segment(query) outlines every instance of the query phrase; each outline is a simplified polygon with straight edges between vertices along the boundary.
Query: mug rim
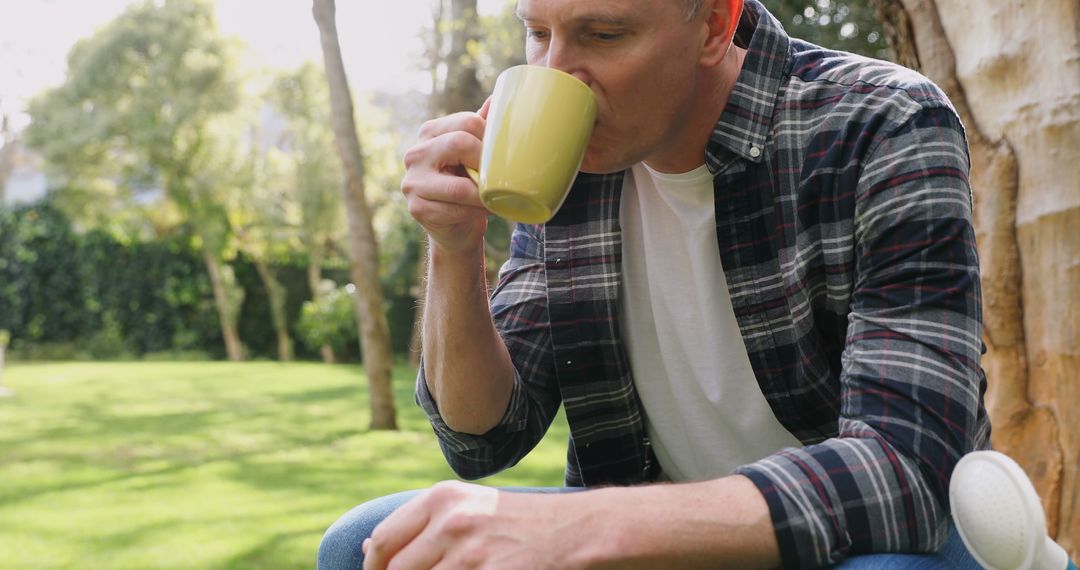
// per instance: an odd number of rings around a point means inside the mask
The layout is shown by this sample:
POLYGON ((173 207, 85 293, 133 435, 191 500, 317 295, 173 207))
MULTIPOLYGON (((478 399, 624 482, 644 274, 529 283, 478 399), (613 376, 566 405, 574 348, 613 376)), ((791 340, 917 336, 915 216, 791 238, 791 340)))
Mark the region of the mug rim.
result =
POLYGON ((552 73, 556 77, 560 76, 570 80, 580 88, 589 94, 590 98, 594 105, 596 104, 596 97, 594 92, 585 82, 571 74, 556 68, 538 65, 528 64, 520 64, 504 69, 500 76, 514 72, 521 72, 552 73))

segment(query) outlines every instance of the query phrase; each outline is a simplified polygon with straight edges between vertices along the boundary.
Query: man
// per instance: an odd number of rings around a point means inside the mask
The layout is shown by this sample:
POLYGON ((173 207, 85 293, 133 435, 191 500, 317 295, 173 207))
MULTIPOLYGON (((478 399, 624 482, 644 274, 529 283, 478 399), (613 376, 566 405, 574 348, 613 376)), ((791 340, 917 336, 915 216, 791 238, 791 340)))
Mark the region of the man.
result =
POLYGON ((791 40, 758 1, 754 0, 519 0, 518 13, 527 28, 527 60, 575 74, 593 89, 600 103, 597 124, 575 187, 554 220, 543 226, 517 226, 499 284, 488 302, 484 282, 482 237, 487 215, 462 167, 478 164, 485 110, 429 121, 407 156, 403 187, 412 214, 430 235, 430 268, 424 322, 424 362, 416 391, 452 467, 464 478, 482 477, 514 464, 537 443, 562 402, 571 431, 566 482, 587 492, 515 493, 456 483, 376 501, 353 510, 326 533, 319 560, 326 569, 365 555, 364 568, 627 568, 882 567, 976 567, 949 521, 947 487, 958 457, 988 444, 989 425, 982 402, 980 298, 963 129, 941 91, 912 71, 791 40))

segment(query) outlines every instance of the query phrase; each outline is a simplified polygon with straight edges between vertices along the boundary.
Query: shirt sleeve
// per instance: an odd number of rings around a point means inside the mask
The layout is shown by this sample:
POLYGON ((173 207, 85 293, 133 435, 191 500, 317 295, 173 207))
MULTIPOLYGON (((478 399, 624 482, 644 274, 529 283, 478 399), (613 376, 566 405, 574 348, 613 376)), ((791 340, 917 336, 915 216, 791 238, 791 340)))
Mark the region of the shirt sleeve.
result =
POLYGON ((837 437, 799 449, 788 449, 736 470, 752 480, 767 499, 785 567, 810 568, 834 564, 848 556, 876 552, 934 552, 942 545, 948 531, 948 482, 956 462, 964 453, 987 445, 989 429, 982 400, 986 380, 981 367, 981 295, 973 227, 967 148, 962 126, 952 110, 944 105, 919 109, 875 143, 863 162, 855 197, 856 274, 841 365, 841 405, 837 437))
POLYGON ((542 230, 539 226, 518 224, 511 238, 511 256, 500 270, 499 281, 491 296, 490 306, 495 325, 509 351, 515 367, 515 378, 508 407, 498 425, 482 435, 474 435, 455 431, 448 427, 440 414, 437 403, 428 389, 422 363, 416 383, 416 400, 428 416, 447 462, 460 477, 471 480, 491 475, 516 464, 542 439, 556 414, 561 400, 555 376, 548 315, 542 230))

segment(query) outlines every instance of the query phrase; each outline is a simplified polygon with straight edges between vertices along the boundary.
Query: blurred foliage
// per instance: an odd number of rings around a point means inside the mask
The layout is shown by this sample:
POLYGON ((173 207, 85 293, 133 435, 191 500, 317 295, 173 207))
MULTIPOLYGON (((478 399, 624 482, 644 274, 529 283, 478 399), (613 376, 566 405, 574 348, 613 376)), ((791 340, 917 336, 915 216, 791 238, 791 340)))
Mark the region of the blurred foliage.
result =
POLYGON ((82 347, 100 355, 122 356, 129 350, 140 352, 164 349, 219 339, 214 315, 203 313, 211 308, 208 282, 201 268, 201 259, 184 244, 175 240, 125 244, 98 230, 76 235, 65 216, 49 203, 0 212, 0 325, 12 331, 14 350, 25 344, 85 342, 94 345, 82 347), (127 340, 115 343, 118 329, 127 340))
POLYGON ((58 183, 68 213, 107 226, 114 217, 140 225, 140 234, 160 228, 146 228, 146 216, 140 215, 139 204, 152 200, 157 192, 164 191, 183 219, 177 221, 200 226, 200 236, 214 252, 225 249, 227 230, 224 211, 216 199, 214 179, 221 176, 207 163, 230 145, 213 139, 228 128, 211 129, 214 120, 237 109, 241 94, 239 78, 234 61, 234 46, 219 34, 212 3, 207 0, 146 1, 132 6, 92 36, 78 42, 69 53, 67 76, 62 84, 39 95, 30 104, 31 125, 25 131, 24 142, 44 157, 48 175, 58 183))
POLYGON ((783 25, 789 35, 824 47, 887 60, 892 58, 892 53, 871 8, 866 0, 763 0, 763 4, 783 25))
POLYGON ((286 128, 268 151, 264 185, 279 185, 295 207, 284 220, 294 226, 304 250, 314 257, 329 256, 328 245, 338 240, 344 231, 344 210, 342 206, 342 188, 344 180, 340 161, 337 157, 334 138, 330 126, 329 98, 326 81, 320 68, 312 63, 306 63, 297 69, 279 74, 273 80, 266 94, 267 102, 286 119, 286 128))
MULTIPOLYGON (((22 139, 44 157, 47 172, 55 185, 46 204, 0 212, 0 328, 11 329, 15 350, 111 358, 151 354, 224 354, 202 247, 231 262, 221 270, 232 283, 230 314, 237 315, 240 335, 253 357, 273 356, 275 343, 268 292, 250 260, 268 262, 291 334, 299 333, 304 303, 312 299, 308 265, 327 268, 321 276, 342 284, 348 281, 341 244, 345 228, 341 195, 343 179, 329 124, 329 100, 321 67, 311 63, 277 74, 241 74, 234 59, 235 44, 218 33, 210 0, 150 0, 134 5, 93 36, 78 43, 69 54, 69 74, 64 83, 39 95, 29 107, 33 121, 22 139)), ((380 277, 385 288, 395 350, 404 351, 413 317, 422 251, 422 232, 408 214, 399 188, 404 147, 411 143, 421 117, 442 113, 453 100, 478 107, 502 69, 523 62, 524 29, 514 14, 515 0, 508 0, 492 14, 476 14, 476 0, 435 0, 432 21, 425 38, 434 94, 426 101, 405 96, 360 97, 355 101, 367 168, 367 187, 380 243, 380 277), (447 77, 471 74, 475 80, 447 84, 447 77)), ((865 0, 764 0, 791 35, 826 47, 889 58, 889 50, 865 0)), ((490 264, 496 269, 509 245, 510 225, 493 216, 487 237, 490 264)))
MULTIPOLYGON (((209 282, 200 255, 187 240, 176 236, 126 243, 99 229, 77 234, 63 213, 48 202, 12 209, 0 208, 0 328, 11 332, 13 358, 56 359, 91 358, 112 359, 173 351, 222 357, 223 349, 209 282)), ((245 294, 240 310, 240 334, 252 357, 275 357, 276 341, 270 323, 270 301, 252 263, 242 255, 234 264, 237 285, 245 294)), ((301 307, 310 297, 306 274, 308 260, 301 255, 274 260, 275 271, 287 291, 285 310, 292 331, 295 335, 301 307)), ((387 299, 394 350, 400 353, 406 352, 415 302, 410 296, 389 294, 387 299)), ((349 273, 340 259, 335 259, 325 275, 337 283, 347 283, 349 273)), ((357 357, 355 344, 342 352, 343 360, 357 357)), ((316 358, 315 351, 299 350, 298 357, 316 358)))
POLYGON ((352 286, 334 288, 333 282, 323 282, 331 285, 325 291, 321 291, 313 301, 308 301, 303 304, 297 327, 300 338, 310 350, 315 351, 324 345, 330 346, 337 354, 350 345, 355 345, 358 333, 355 318, 355 294, 352 286))

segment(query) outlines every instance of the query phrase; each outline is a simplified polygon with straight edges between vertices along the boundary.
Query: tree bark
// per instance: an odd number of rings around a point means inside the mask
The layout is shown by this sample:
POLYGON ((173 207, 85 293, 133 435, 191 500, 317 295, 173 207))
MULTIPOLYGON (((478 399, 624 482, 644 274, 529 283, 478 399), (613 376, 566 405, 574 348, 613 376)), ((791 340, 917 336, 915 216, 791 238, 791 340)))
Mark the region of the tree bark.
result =
POLYGON ((203 256, 211 283, 214 298, 228 359, 235 362, 242 361, 244 357, 244 352, 237 329, 237 323, 240 301, 229 297, 236 297, 235 292, 229 290, 235 288, 234 284, 226 283, 226 279, 222 272, 221 263, 213 253, 204 249, 203 256))
POLYGON ((477 0, 451 0, 450 21, 446 23, 451 29, 448 55, 446 59, 446 83, 442 91, 441 110, 444 115, 461 111, 475 111, 481 106, 486 96, 478 79, 475 59, 468 49, 478 41, 477 32, 479 28, 477 8, 477 0))
POLYGON ((17 145, 14 134, 10 132, 8 116, 4 114, 0 119, 0 153, 0 206, 3 206, 6 196, 6 191, 7 181, 14 169, 17 145))
POLYGON ((353 106, 342 59, 335 21, 335 0, 313 0, 313 14, 319 29, 326 73, 330 93, 332 126, 346 178, 344 200, 347 213, 351 263, 351 274, 357 288, 357 316, 360 327, 361 347, 370 387, 371 429, 397 429, 391 381, 392 375, 392 360, 388 325, 383 308, 383 298, 378 271, 378 247, 370 210, 365 194, 363 157, 360 142, 356 132, 353 106))
MULTIPOLYGON (((307 274, 308 282, 311 293, 311 298, 313 302, 318 302, 321 296, 321 264, 322 256, 317 251, 319 246, 316 245, 309 248, 310 262, 307 268, 307 274)), ((324 345, 320 347, 320 354, 324 363, 331 364, 335 362, 335 356, 332 347, 328 345, 324 345)))
POLYGON ((1018 0, 985 3, 974 0, 873 0, 899 53, 914 54, 914 66, 946 90, 966 126, 971 150, 976 232, 983 284, 986 355, 983 362, 988 378, 987 405, 992 419, 994 447, 1016 459, 1032 479, 1046 512, 1049 533, 1076 558, 1080 553, 1080 485, 1076 467, 1080 462, 1080 423, 1063 421, 1067 412, 1080 402, 1080 352, 1076 331, 1080 316, 1080 167, 1080 64, 1076 49, 1080 9, 1074 0, 1050 0, 1023 4, 1018 0))
POLYGON ((271 313, 272 323, 276 332, 278 348, 278 359, 282 362, 288 362, 292 360, 293 352, 293 343, 288 331, 287 319, 285 314, 286 292, 280 282, 276 280, 270 267, 262 259, 253 259, 253 263, 267 292, 271 313))
POLYGON ((0 397, 9 397, 14 395, 14 392, 10 389, 4 386, 5 354, 9 339, 9 333, 4 330, 0 330, 0 397))

